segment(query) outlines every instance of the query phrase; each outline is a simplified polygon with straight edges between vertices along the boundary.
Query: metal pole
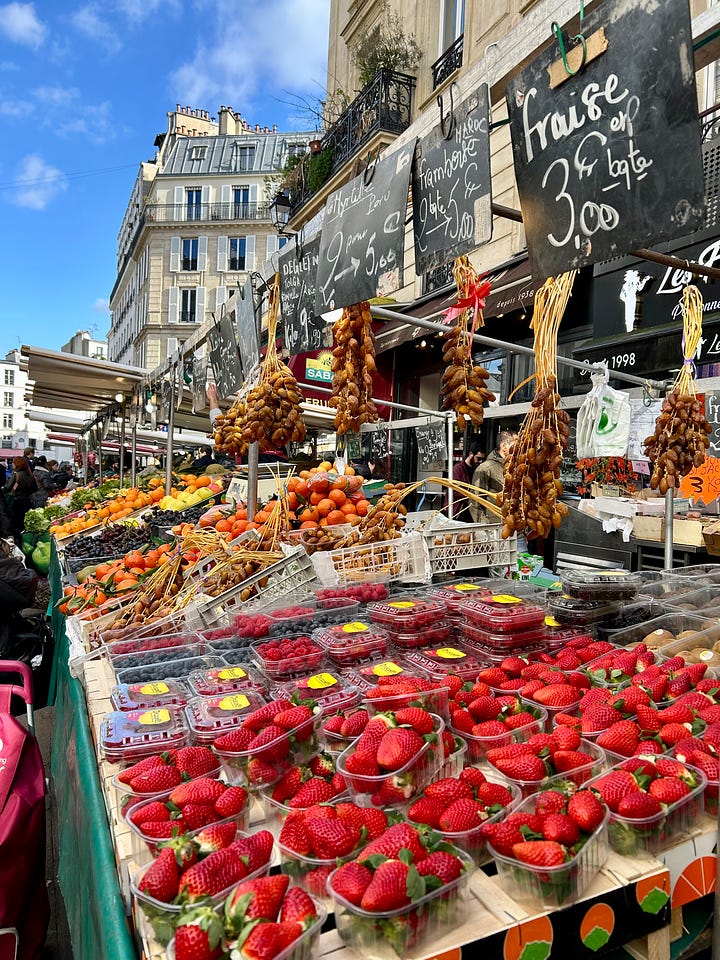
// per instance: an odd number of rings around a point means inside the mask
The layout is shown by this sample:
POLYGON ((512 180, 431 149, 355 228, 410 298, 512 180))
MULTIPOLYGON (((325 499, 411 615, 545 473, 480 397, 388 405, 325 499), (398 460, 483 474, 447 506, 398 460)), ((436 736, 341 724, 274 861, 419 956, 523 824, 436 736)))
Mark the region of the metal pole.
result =
MULTIPOLYGON (((447 325, 404 314, 381 307, 371 306, 371 313, 375 318, 389 320, 400 320, 411 326, 418 326, 438 332, 447 332, 447 325)), ((474 342, 504 350, 510 353, 516 353, 534 356, 534 348, 515 344, 477 334, 473 338, 474 342)), ((611 376, 616 379, 642 386, 650 386, 656 389, 664 389, 665 383, 639 377, 619 371, 612 371, 611 376)), ((602 369, 602 365, 579 361, 558 355, 556 363, 590 372, 602 369)))
POLYGON ((174 375, 171 377, 170 390, 170 408, 168 422, 166 456, 165 494, 169 497, 172 486, 172 467, 173 445, 174 420, 175 416, 175 380, 174 375))
POLYGON ((131 486, 134 487, 136 482, 136 458, 137 424, 137 418, 136 416, 131 429, 131 463, 130 467, 131 471, 131 486))
POLYGON ((249 521, 253 521, 257 508, 258 480, 259 450, 259 445, 256 441, 250 444, 248 451, 248 485, 247 508, 247 516, 249 521))
POLYGON ((86 439, 83 443, 82 453, 83 469, 83 482, 86 487, 88 483, 88 465, 89 457, 86 439))
MULTIPOLYGON (((448 480, 452 480, 453 470, 454 436, 454 421, 452 415, 447 415, 447 442, 448 480)), ((454 494, 452 487, 447 487, 447 509, 449 518, 453 516, 454 494)))
POLYGON ((102 440, 100 436, 98 443, 98 483, 102 484, 103 480, 102 459, 102 440))
POLYGON ((668 489, 665 495, 665 513, 664 520, 665 524, 664 533, 664 570, 670 570, 673 566, 673 521, 674 499, 674 493, 673 489, 668 489))
POLYGON ((119 463, 119 483, 121 490, 123 486, 125 465, 124 460, 124 451, 126 427, 125 420, 125 402, 123 401, 121 408, 121 423, 120 440, 119 463))
MULTIPOLYGON (((441 411, 435 411, 425 408, 421 408, 413 406, 389 401, 377 398, 372 398, 374 403, 378 405, 384 405, 394 409, 402 410, 410 412, 417 413, 427 416, 446 416, 447 414, 441 411)), ((332 394, 332 388, 325 388, 312 383, 312 391, 319 392, 326 394, 332 394)))

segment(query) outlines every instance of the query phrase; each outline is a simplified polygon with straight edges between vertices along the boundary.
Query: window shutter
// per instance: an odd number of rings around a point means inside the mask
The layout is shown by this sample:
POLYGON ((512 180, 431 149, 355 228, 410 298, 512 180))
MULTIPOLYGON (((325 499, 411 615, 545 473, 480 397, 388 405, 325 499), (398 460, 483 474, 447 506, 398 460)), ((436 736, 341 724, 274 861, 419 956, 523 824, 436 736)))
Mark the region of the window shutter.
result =
POLYGON ((257 184, 255 184, 250 186, 249 195, 249 200, 251 204, 257 204, 258 200, 258 188, 257 184))
POLYGON ((231 189, 230 185, 226 184, 221 186, 220 197, 222 209, 221 216, 222 219, 230 219, 231 189))
POLYGON ((170 272, 176 272, 180 270, 181 246, 181 239, 178 235, 170 238, 170 272))
POLYGON ((216 288, 215 295, 215 310, 218 315, 222 306, 227 300, 227 286, 221 285, 216 288))
POLYGON ((200 324, 204 322, 205 316, 206 292, 206 287, 197 287, 196 292, 196 311, 195 322, 200 324))
POLYGON ((270 234, 267 236, 266 247, 266 259, 270 259, 270 258, 278 249, 278 236, 274 234, 270 234))
POLYGON ((245 268, 248 272, 255 268, 255 235, 250 235, 246 237, 246 249, 245 268))
POLYGON ((210 187, 207 185, 201 187, 201 203, 203 206, 202 210, 207 211, 210 200, 210 187))
POLYGON ((177 323, 179 318, 179 289, 173 285, 168 291, 168 323, 177 323))
POLYGON ((208 240, 207 236, 200 236, 198 242, 198 271, 205 271, 207 268, 207 260, 208 240))
POLYGON ((185 220, 185 205, 184 207, 185 195, 184 190, 182 186, 176 186, 174 189, 175 220, 185 220))
POLYGON ((218 239, 217 262, 217 272, 226 272, 228 268, 228 242, 229 238, 226 236, 219 236, 218 239))
POLYGON ((167 343, 166 358, 170 359, 175 352, 177 351, 178 347, 178 337, 168 337, 167 343))

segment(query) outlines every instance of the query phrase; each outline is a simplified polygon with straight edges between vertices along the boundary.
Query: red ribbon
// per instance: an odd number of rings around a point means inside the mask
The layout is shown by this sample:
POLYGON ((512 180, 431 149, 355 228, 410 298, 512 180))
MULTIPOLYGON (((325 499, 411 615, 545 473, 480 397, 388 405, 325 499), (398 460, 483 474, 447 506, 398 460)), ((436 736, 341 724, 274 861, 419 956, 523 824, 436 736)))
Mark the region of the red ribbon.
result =
POLYGON ((445 311, 446 322, 449 323, 466 310, 473 309, 473 317, 470 335, 469 354, 472 350, 472 338, 476 332, 478 314, 478 310, 484 310, 486 303, 486 299, 491 289, 490 281, 479 278, 476 282, 471 284, 466 297, 457 299, 459 300, 445 311))

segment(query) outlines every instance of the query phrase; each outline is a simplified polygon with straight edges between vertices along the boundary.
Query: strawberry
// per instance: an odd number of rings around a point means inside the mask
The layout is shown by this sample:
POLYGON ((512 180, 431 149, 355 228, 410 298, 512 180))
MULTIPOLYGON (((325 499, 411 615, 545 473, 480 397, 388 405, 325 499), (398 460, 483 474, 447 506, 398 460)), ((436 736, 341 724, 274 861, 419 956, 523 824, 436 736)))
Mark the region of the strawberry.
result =
POLYGON ((300 923, 305 930, 317 916, 317 912, 314 901, 301 887, 291 887, 287 892, 281 906, 279 922, 293 922, 300 923))
POLYGON ((640 728, 643 732, 655 733, 659 730, 663 723, 661 713, 654 707, 647 705, 639 704, 636 709, 637 721, 640 728))
POLYGON ((213 745, 219 750, 234 753, 239 753, 247 751, 254 738, 254 732, 248 727, 243 726, 229 731, 216 738, 213 745))
POLYGON ((497 823, 486 823, 482 825, 479 832, 481 836, 487 840, 498 853, 505 856, 511 856, 513 847, 517 843, 523 842, 524 838, 517 823, 504 821, 497 823))
POLYGON ((477 799, 484 804, 490 806, 500 805, 507 806, 512 802, 513 796, 509 789, 501 784, 489 782, 485 782, 477 787, 476 792, 477 799))
POLYGON ((332 778, 336 771, 333 758, 327 754, 322 753, 312 757, 309 763, 310 772, 315 776, 326 778, 332 778))
POLYGON ((590 833, 594 832, 602 822, 605 815, 605 807, 595 794, 589 790, 580 790, 571 796, 568 802, 567 811, 568 816, 574 821, 581 830, 590 833))
POLYGON ((431 715, 425 710, 419 707, 408 707, 395 711, 395 719, 398 725, 407 726, 411 727, 417 733, 421 735, 432 733, 434 726, 434 722, 431 715))
POLYGON ((213 804, 218 797, 226 791, 226 784, 210 778, 200 778, 179 785, 169 794, 169 801, 177 807, 182 807, 187 804, 213 804))
POLYGON ((294 942, 303 932, 303 926, 296 922, 269 922, 258 924, 242 934, 237 942, 237 956, 243 960, 270 960, 280 954, 285 954, 294 942))
MULTIPOLYGON (((291 730, 310 722, 308 730, 312 730, 313 713, 309 706, 302 704, 278 712, 274 715, 272 723, 287 730, 291 730)), ((306 733, 304 726, 302 730, 297 733, 306 733)))
POLYGON ((271 798, 279 803, 284 803, 296 794, 299 788, 308 777, 308 767, 297 765, 292 767, 285 773, 280 778, 273 787, 271 794, 271 798))
POLYGON ((134 792, 140 794, 148 794, 165 792, 180 784, 183 778, 179 769, 175 766, 163 765, 149 767, 144 771, 134 776, 129 785, 134 792))
POLYGON ((475 725, 475 718, 470 714, 468 710, 461 709, 455 711, 452 716, 452 725, 454 729, 460 733, 471 733, 473 728, 475 725))
POLYGON ((526 743, 515 743, 502 747, 489 749, 486 754, 486 758, 490 763, 495 764, 499 761, 512 760, 533 754, 532 748, 526 743))
POLYGON ((717 758, 698 750, 693 752, 691 761, 690 762, 704 773, 709 781, 716 782, 720 779, 720 762, 717 758))
POLYGON ((580 835, 578 827, 574 820, 568 815, 560 813, 552 813, 544 816, 542 822, 542 832, 546 840, 555 841, 565 846, 571 846, 577 842, 580 835))
POLYGON ((422 877, 429 876, 437 877, 443 884, 451 883, 459 877, 462 871, 462 863, 459 858, 446 851, 436 851, 429 854, 417 867, 417 871, 422 877))
POLYGON ((223 954, 223 926, 220 917, 211 909, 205 907, 201 909, 196 909, 182 916, 175 933, 175 960, 215 960, 223 954))
POLYGON ((283 873, 270 876, 257 878, 240 882, 227 899, 225 905, 225 918, 235 926, 256 919, 274 921, 278 914, 289 883, 289 877, 283 873))
POLYGON ((199 853, 204 856, 216 850, 224 848, 230 845, 235 839, 237 828, 234 822, 227 823, 215 823, 208 826, 193 836, 193 842, 197 845, 199 853))
POLYGON ((459 780, 469 783, 471 787, 476 788, 487 782, 485 775, 476 767, 469 766, 471 767, 465 767, 459 774, 459 780))
POLYGON ((482 823, 485 818, 483 805, 474 799, 465 798, 456 800, 450 804, 441 816, 439 822, 439 828, 446 832, 459 833, 474 829, 482 823))
MULTIPOLYGON (((336 788, 326 780, 319 777, 313 777, 304 783, 303 783, 293 798, 289 801, 288 806, 294 809, 308 807, 314 804, 321 803, 329 800, 337 794, 336 788)), ((344 789, 345 785, 343 780, 342 789, 344 789)))
POLYGON ((357 826, 349 821, 313 819, 305 822, 305 828, 308 834, 315 856, 320 859, 328 860, 343 857, 352 852, 361 841, 361 833, 357 826))
POLYGON ((565 852, 562 846, 554 841, 523 841, 513 845, 512 854, 518 861, 539 867, 549 867, 561 865, 565 862, 565 852))
POLYGON ((576 750, 580 745, 581 736, 577 729, 572 726, 567 726, 563 725, 553 729, 552 737, 556 747, 559 750, 576 750))
POLYGON ((368 840, 376 839, 388 828, 388 815, 382 810, 370 807, 360 807, 352 803, 346 804, 336 804, 337 818, 341 820, 347 820, 353 823, 361 830, 365 830, 368 840))
POLYGON ((591 764, 593 759, 590 755, 582 751, 568 750, 557 750, 553 756, 553 761, 556 771, 560 773, 570 771, 591 764))
POLYGON ((248 799, 248 792, 243 786, 229 786, 216 800, 214 804, 214 808, 217 814, 222 818, 237 816, 245 809, 248 799))
POLYGON ((232 845, 214 852, 184 872, 179 882, 179 892, 186 900, 191 901, 218 894, 235 884, 247 874, 247 869, 243 861, 238 857, 232 845))
POLYGON ((251 742, 248 749, 253 755, 269 764, 283 760, 286 756, 289 748, 289 740, 288 733, 284 728, 274 724, 270 724, 262 729, 251 742))
POLYGON ((499 720, 489 720, 476 724, 471 731, 472 736, 484 738, 491 737, 496 737, 507 732, 507 725, 499 720))
POLYGON ((159 801, 154 801, 149 803, 143 803, 130 808, 127 813, 126 818, 133 825, 138 826, 142 823, 153 822, 166 822, 170 820, 171 816, 170 811, 165 804, 159 801))
POLYGON ((672 777, 660 777, 649 784, 648 793, 657 800, 666 805, 672 804, 686 796, 690 793, 690 788, 688 784, 682 780, 672 777))
POLYGON ((479 697, 469 703, 468 708, 468 712, 472 715, 476 722, 488 721, 497 717, 499 710, 499 705, 497 699, 491 695, 479 697))
POLYGON ((409 807, 407 815, 408 819, 413 822, 426 824, 431 827, 436 829, 439 825, 441 817, 447 807, 446 801, 436 797, 425 795, 416 801, 409 807))
POLYGON ((377 749, 376 759, 379 766, 386 770, 394 771, 400 769, 406 765, 418 755, 425 745, 423 738, 412 729, 402 728, 393 728, 386 732, 377 749))
POLYGON ((359 906, 366 890, 372 881, 373 875, 368 868, 355 861, 351 861, 337 868, 332 881, 332 888, 334 892, 355 906, 359 906))
POLYGON ((632 720, 623 720, 614 724, 607 730, 598 736, 596 745, 627 757, 632 754, 639 740, 639 732, 638 725, 632 720))
POLYGON ((117 776, 118 782, 129 785, 135 777, 154 767, 165 766, 167 762, 162 755, 155 755, 146 757, 134 764, 121 771, 117 776))
POLYGON ((552 683, 535 691, 531 698, 542 705, 554 708, 561 707, 567 707, 577 702, 579 698, 578 692, 573 686, 563 683, 552 683))
POLYGON ((614 723, 623 719, 622 714, 606 704, 599 704, 590 707, 582 713, 581 724, 581 729, 584 734, 590 732, 605 730, 614 723))
MULTIPOLYGON (((348 774, 354 774, 360 777, 376 777, 380 774, 380 769, 373 753, 356 749, 355 752, 350 754, 345 761, 345 769, 348 774)), ((361 779, 358 784, 358 789, 363 790, 366 785, 361 779)))
POLYGON ((344 718, 339 734, 348 739, 353 739, 359 736, 363 732, 369 721, 369 715, 367 710, 363 709, 359 709, 348 716, 344 718))
POLYGON ((218 816, 213 808, 210 804, 198 803, 187 803, 181 809, 181 816, 185 823, 187 829, 192 830, 199 829, 218 820, 218 816))
POLYGON ((504 720, 505 726, 511 729, 519 729, 532 723, 535 723, 539 725, 539 721, 533 714, 526 710, 513 714, 507 715, 504 720))
POLYGON ((407 849, 412 856, 413 862, 417 863, 423 859, 427 853, 422 843, 417 830, 410 824, 401 822, 390 827, 379 837, 369 843, 359 855, 358 859, 364 863, 367 859, 375 854, 381 854, 391 859, 397 858, 402 849, 407 849))
POLYGON ((554 734, 560 728, 566 726, 579 733, 581 724, 580 718, 571 714, 562 711, 555 713, 553 720, 555 727, 554 734))
POLYGON ((193 779, 205 776, 218 768, 218 759, 207 746, 188 746, 177 750, 176 763, 177 769, 188 778, 193 779))
POLYGON ((469 783, 462 779, 451 777, 446 777, 435 781, 427 786, 425 790, 425 796, 443 800, 446 806, 457 799, 468 798, 472 798, 473 794, 473 790, 469 783))
POLYGON ((242 726, 247 729, 255 733, 259 732, 264 727, 271 723, 275 715, 280 712, 291 708, 294 706, 289 699, 280 699, 264 705, 251 713, 244 720, 242 726))
POLYGON ((612 702, 615 709, 622 709, 626 712, 634 712, 640 704, 646 705, 650 705, 650 699, 646 691, 637 686, 631 685, 623 689, 612 702))
POLYGON ((179 875, 179 869, 176 859, 175 853, 172 849, 166 848, 161 850, 157 857, 146 870, 138 885, 138 889, 154 899, 164 903, 171 903, 178 893, 179 875))
POLYGON ((342 725, 345 721, 345 717, 342 713, 338 713, 329 717, 324 721, 323 726, 324 731, 336 734, 341 734, 342 725))
POLYGON ((388 728, 384 721, 378 717, 374 717, 366 726, 356 742, 356 750, 359 752, 369 752, 375 754, 380 743, 387 732, 388 728))
POLYGON ((688 736, 689 730, 683 723, 666 723, 659 730, 658 735, 665 744, 671 746, 688 736))
POLYGON ((232 847, 238 855, 246 861, 249 874, 270 862, 273 850, 273 835, 267 830, 260 830, 246 837, 239 838, 233 842, 232 847))
POLYGON ((159 839, 168 839, 174 836, 178 836, 184 832, 187 828, 182 818, 177 818, 165 822, 157 821, 144 822, 138 825, 138 829, 144 838, 159 839))
POLYGON ((564 811, 568 801, 566 796, 559 791, 553 790, 546 790, 539 794, 535 804, 535 812, 540 815, 543 816, 564 811))
POLYGON ((654 816, 662 811, 661 803, 657 799, 650 795, 639 790, 636 790, 625 794, 618 804, 616 812, 621 816, 631 819, 643 819, 654 816))
POLYGON ((547 774, 547 768, 542 759, 530 754, 513 759, 496 761, 495 765, 499 771, 514 780, 529 781, 541 781, 547 774))
POLYGON ((601 798, 613 812, 617 812, 619 804, 628 793, 638 792, 638 785, 632 774, 624 770, 613 770, 603 776, 593 785, 593 789, 599 793, 601 798))
MULTIPOLYGON (((374 912, 385 912, 394 910, 407 905, 411 902, 411 897, 408 892, 408 886, 410 867, 402 861, 396 860, 389 860, 380 864, 375 871, 372 879, 362 898, 360 905, 363 910, 374 912)), ((414 874, 417 878, 417 868, 414 874)))

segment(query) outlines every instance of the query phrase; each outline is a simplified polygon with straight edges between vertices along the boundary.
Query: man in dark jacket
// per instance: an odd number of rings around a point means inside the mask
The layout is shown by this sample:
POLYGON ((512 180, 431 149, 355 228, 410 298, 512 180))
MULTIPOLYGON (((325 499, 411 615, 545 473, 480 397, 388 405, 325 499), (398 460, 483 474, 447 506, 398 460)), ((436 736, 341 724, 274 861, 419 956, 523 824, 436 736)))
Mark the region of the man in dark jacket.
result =
MULTIPOLYGON (((480 450, 479 442, 475 440, 470 443, 468 451, 464 458, 453 465, 452 479, 467 484, 472 484, 475 469, 483 462, 484 455, 480 450)), ((452 513, 450 509, 446 495, 445 502, 446 511, 453 519, 471 523, 472 519, 469 507, 469 501, 459 493, 454 492, 452 513)))
MULTIPOLYGON (((503 465, 507 456, 517 439, 517 432, 508 429, 499 431, 496 447, 485 461, 476 468, 472 480, 473 485, 494 494, 501 492, 504 484, 503 465)), ((470 502, 470 511, 473 521, 483 523, 498 522, 497 518, 478 504, 470 502)))

